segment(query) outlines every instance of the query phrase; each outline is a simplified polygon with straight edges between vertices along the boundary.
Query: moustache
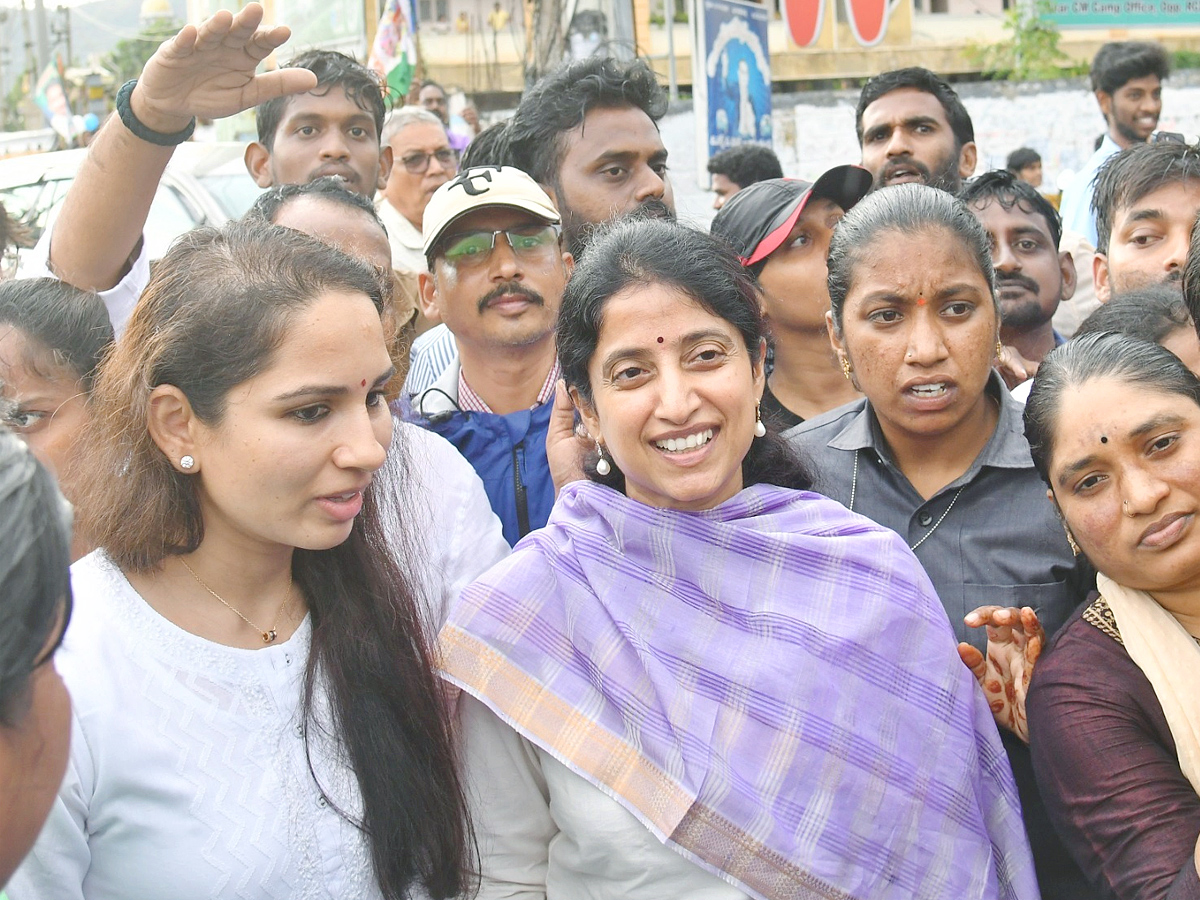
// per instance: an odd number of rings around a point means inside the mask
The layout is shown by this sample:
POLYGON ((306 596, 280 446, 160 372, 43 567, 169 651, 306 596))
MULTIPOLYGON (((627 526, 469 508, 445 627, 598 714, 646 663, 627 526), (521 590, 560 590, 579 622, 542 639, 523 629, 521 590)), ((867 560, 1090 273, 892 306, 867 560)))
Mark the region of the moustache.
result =
POLYGON ((538 306, 545 306, 544 298, 537 292, 517 282, 510 282, 499 285, 478 301, 478 310, 481 315, 493 301, 505 296, 522 296, 532 304, 538 306))
POLYGON ((661 219, 671 221, 675 221, 675 212, 664 202, 658 198, 649 198, 637 206, 629 215, 629 219, 661 219))
POLYGON ((998 291, 1008 286, 1018 286, 1035 295, 1039 292, 1039 285, 1029 277, 1020 273, 1004 274, 996 273, 996 286, 998 291))
POLYGON ((886 184, 888 180, 896 171, 904 169, 912 169, 919 173, 924 184, 932 184, 933 176, 929 168, 910 155, 903 155, 888 162, 881 171, 877 183, 877 187, 886 184))

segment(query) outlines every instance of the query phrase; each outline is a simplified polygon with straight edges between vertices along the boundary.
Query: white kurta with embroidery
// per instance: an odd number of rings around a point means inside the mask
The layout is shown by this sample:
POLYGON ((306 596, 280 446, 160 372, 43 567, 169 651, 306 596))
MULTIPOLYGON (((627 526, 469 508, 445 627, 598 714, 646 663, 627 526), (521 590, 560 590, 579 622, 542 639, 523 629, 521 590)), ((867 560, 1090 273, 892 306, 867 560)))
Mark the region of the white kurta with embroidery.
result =
MULTIPOLYGON (((104 555, 95 552, 71 567, 76 609, 56 663, 73 697, 73 728, 70 763, 59 797, 34 850, 7 887, 10 900, 196 900, 212 898, 379 898, 363 836, 322 798, 308 766, 300 730, 301 681, 312 635, 308 617, 288 642, 258 650, 231 649, 183 631, 155 612, 104 555)), ((312 766, 330 798, 352 815, 362 809, 355 777, 327 745, 313 737, 312 766)))

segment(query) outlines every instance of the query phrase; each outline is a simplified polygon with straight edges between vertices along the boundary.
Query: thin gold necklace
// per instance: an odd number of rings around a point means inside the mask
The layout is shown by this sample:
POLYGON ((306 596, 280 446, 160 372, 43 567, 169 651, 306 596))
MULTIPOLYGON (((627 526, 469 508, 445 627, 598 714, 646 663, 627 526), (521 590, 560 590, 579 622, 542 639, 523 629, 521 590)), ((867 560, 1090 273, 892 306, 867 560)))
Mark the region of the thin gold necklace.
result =
MULTIPOLYGON (((967 485, 963 484, 956 490, 948 505, 929 531, 914 544, 909 545, 910 550, 914 551, 924 543, 937 529, 949 514, 961 494, 967 485)), ((853 467, 851 492, 848 509, 853 512, 856 497, 860 450, 856 448, 853 467)))
POLYGON ((274 642, 278 636, 277 628, 283 611, 291 596, 292 586, 292 577, 290 571, 288 585, 276 614, 274 623, 269 630, 264 630, 218 594, 199 577, 186 561, 181 558, 179 560, 200 586, 227 608, 233 612, 254 630, 260 634, 264 643, 269 644, 274 642))

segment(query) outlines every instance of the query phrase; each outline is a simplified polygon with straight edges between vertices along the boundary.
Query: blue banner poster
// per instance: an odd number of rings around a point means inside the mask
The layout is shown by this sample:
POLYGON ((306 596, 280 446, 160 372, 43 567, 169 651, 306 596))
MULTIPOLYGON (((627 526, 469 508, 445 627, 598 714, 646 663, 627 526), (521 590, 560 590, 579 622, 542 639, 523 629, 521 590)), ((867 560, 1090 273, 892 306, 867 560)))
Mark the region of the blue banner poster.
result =
POLYGON ((742 143, 760 143, 770 147, 772 138, 771 83, 767 37, 770 8, 761 4, 736 0, 696 0, 696 44, 703 52, 693 54, 693 59, 704 67, 693 78, 698 137, 698 173, 705 173, 707 159, 718 152, 742 143))

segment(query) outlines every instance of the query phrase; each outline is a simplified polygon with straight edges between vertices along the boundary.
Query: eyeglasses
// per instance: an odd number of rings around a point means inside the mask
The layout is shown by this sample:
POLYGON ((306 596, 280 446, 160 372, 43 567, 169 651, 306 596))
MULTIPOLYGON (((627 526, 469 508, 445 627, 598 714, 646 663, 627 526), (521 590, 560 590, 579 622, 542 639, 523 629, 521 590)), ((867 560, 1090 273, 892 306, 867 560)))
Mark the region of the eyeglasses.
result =
POLYGON ((402 157, 400 161, 403 165, 406 171, 412 174, 422 174, 427 171, 431 159, 436 158, 440 166, 444 169, 452 172, 457 170, 458 160, 458 155, 456 151, 450 148, 443 148, 432 153, 416 152, 402 157))
POLYGON ((441 255, 447 262, 459 267, 481 265, 489 259, 495 246, 497 236, 503 234, 515 255, 523 259, 536 259, 546 256, 551 248, 557 248, 560 230, 558 226, 549 224, 531 224, 507 229, 471 231, 450 236, 444 241, 441 255))

